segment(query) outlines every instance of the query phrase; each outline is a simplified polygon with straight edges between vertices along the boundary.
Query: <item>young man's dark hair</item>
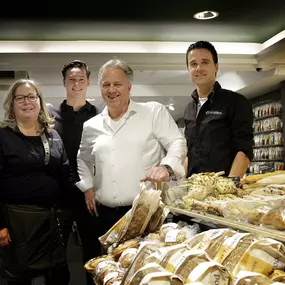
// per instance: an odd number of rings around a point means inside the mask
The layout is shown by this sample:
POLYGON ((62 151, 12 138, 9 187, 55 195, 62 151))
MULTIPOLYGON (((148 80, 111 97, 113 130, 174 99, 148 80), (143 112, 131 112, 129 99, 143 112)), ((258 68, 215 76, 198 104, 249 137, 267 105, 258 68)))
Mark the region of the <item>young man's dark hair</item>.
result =
POLYGON ((218 57, 217 52, 215 48, 210 42, 206 41, 197 41, 189 46, 186 53, 186 64, 188 68, 188 55, 192 50, 197 49, 205 49, 209 51, 212 55, 215 64, 219 63, 218 62, 218 57))
POLYGON ((66 64, 65 64, 62 70, 62 74, 64 81, 66 78, 66 74, 69 69, 77 67, 77 68, 84 69, 86 70, 87 78, 89 79, 91 73, 88 66, 84 61, 78 60, 74 60, 66 64))

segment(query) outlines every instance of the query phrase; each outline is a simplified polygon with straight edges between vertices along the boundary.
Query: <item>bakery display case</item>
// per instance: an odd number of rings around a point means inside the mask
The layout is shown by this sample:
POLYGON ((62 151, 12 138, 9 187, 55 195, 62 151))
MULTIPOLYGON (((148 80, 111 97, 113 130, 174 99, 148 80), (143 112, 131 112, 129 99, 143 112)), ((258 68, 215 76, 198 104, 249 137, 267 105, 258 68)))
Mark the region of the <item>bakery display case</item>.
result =
POLYGON ((276 285, 285 284, 285 214, 283 205, 285 201, 285 170, 271 173, 248 176, 242 180, 239 189, 232 180, 222 176, 223 172, 215 173, 202 173, 193 175, 187 179, 142 189, 134 201, 132 209, 107 232, 99 240, 106 250, 106 254, 95 258, 86 263, 85 269, 92 275, 95 285, 139 285, 146 284, 185 285, 196 284, 215 285, 269 284, 276 285), (150 205, 149 209, 145 209, 146 204, 150 205), (132 233, 125 238, 127 232, 132 233), (133 218, 139 215, 140 219, 133 218))

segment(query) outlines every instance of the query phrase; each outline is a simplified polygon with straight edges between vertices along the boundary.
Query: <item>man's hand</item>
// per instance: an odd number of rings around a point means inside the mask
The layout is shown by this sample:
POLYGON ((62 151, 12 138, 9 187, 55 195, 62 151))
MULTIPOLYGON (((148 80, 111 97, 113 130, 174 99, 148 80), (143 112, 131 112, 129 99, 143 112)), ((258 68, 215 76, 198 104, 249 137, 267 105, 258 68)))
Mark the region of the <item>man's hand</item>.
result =
POLYGON ((95 197, 95 189, 93 188, 91 188, 84 192, 85 196, 85 200, 87 208, 90 214, 93 215, 95 214, 98 218, 98 213, 97 209, 96 204, 97 203, 95 197))
POLYGON ((0 246, 4 246, 8 245, 11 241, 11 239, 7 228, 4 228, 0 230, 0 246))
POLYGON ((154 182, 168 182, 170 178, 169 173, 165 168, 166 167, 160 166, 156 166, 149 169, 149 171, 147 173, 145 178, 141 179, 141 182, 149 181, 154 182))

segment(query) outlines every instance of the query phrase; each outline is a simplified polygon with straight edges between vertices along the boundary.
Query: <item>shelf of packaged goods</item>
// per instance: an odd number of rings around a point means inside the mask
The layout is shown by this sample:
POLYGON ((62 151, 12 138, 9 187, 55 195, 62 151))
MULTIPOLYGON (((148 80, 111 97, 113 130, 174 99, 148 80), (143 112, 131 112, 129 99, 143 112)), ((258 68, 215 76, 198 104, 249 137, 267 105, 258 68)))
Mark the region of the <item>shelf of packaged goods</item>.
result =
POLYGON ((256 132, 254 132, 253 135, 257 135, 268 134, 275 132, 282 132, 282 129, 273 129, 275 130, 271 130, 256 132))
POLYGON ((258 226, 250 224, 243 222, 235 221, 221 217, 209 214, 200 214, 196 212, 190 211, 168 206, 168 210, 169 209, 171 213, 186 216, 197 220, 197 219, 202 221, 207 222, 213 223, 217 225, 224 226, 243 231, 261 235, 265 237, 269 237, 280 241, 285 242, 285 231, 280 231, 268 228, 258 226))
POLYGON ((254 118, 254 122, 267 119, 270 118, 276 118, 274 117, 282 118, 282 114, 271 114, 273 115, 263 116, 265 117, 254 118))
POLYGON ((272 145, 267 145, 253 146, 254 149, 264 148, 277 147, 284 147, 284 145, 282 144, 274 144, 272 145))
POLYGON ((284 162, 284 160, 282 159, 254 159, 250 162, 284 162))

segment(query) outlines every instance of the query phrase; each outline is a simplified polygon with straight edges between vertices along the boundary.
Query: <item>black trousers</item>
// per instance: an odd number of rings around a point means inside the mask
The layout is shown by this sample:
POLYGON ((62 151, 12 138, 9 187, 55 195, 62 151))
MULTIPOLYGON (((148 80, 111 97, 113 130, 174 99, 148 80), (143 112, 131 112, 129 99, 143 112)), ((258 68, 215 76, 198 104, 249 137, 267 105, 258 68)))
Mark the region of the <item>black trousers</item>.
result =
MULTIPOLYGON (((45 285, 56 285, 69 284, 70 275, 69 277, 66 273, 67 267, 62 267, 60 268, 52 269, 40 272, 39 271, 39 276, 42 275, 44 276, 45 280, 45 285)), ((25 280, 15 281, 7 281, 7 285, 30 285, 32 284, 32 280, 26 279, 25 280)))
MULTIPOLYGON (((83 262, 85 263, 92 258, 99 256, 103 254, 102 248, 98 238, 107 232, 131 207, 131 206, 112 208, 107 207, 100 204, 97 208, 99 215, 97 218, 96 215, 92 215, 88 212, 87 207, 78 208, 74 210, 74 217, 77 224, 78 229, 82 243, 83 262)), ((90 274, 86 272, 87 285, 95 285, 90 274)))

